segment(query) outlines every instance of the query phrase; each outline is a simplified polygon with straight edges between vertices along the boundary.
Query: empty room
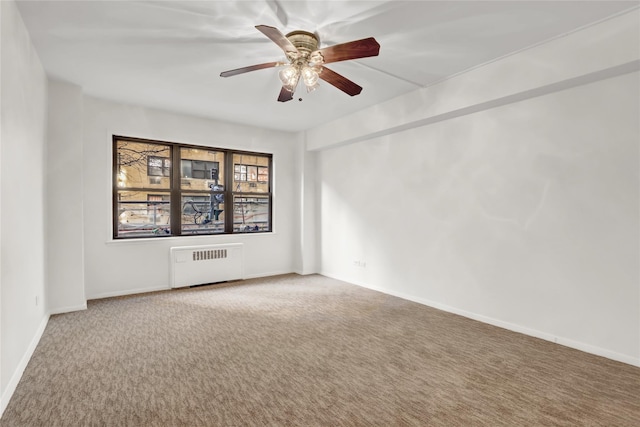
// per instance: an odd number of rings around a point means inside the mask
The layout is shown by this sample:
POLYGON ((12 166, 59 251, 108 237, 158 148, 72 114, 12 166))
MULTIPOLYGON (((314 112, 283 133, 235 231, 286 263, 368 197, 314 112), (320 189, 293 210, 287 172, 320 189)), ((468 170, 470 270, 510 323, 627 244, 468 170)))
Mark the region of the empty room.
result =
POLYGON ((56 1, 4 0, 0 2, 0 426, 639 426, 640 416, 640 1, 282 1, 56 1))

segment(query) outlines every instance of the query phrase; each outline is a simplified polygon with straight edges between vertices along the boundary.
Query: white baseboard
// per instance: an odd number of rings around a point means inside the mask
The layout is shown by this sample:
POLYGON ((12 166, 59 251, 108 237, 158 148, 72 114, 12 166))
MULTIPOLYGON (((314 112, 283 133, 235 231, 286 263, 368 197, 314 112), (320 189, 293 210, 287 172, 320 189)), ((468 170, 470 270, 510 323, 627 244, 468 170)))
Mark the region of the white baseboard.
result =
POLYGON ((294 273, 302 276, 306 276, 315 274, 319 274, 321 273, 317 273, 314 269, 314 271, 304 271, 296 270, 292 272, 294 273))
MULTIPOLYGON (((87 296, 87 300, 90 300, 107 298, 123 296, 139 294, 153 292, 170 290, 174 288, 166 286, 162 287, 145 288, 137 289, 133 289, 118 291, 99 293, 93 295, 87 296)), ((286 271, 279 271, 262 273, 250 275, 245 275, 242 280, 273 276, 287 274, 291 273, 290 269, 286 271)))
POLYGON ((167 286, 161 287, 155 287, 125 290, 100 293, 93 295, 87 296, 87 300, 99 299, 130 295, 161 291, 170 290, 171 288, 167 286))
POLYGON ((346 280, 331 274, 324 272, 319 273, 319 274, 339 280, 354 284, 358 286, 373 290, 441 310, 505 329, 555 343, 581 351, 638 367, 640 367, 640 358, 636 358, 599 347, 573 340, 569 338, 556 336, 550 333, 537 330, 520 325, 508 322, 460 309, 450 306, 426 299, 394 291, 388 289, 371 286, 365 283, 346 280))
POLYGON ((1 417, 9 403, 10 400, 15 391, 20 380, 42 336, 49 320, 49 315, 45 315, 26 351, 15 370, 9 381, 5 390, 0 399, 0 417, 1 417))
POLYGON ((56 308, 50 310, 49 313, 50 315, 66 313, 77 311, 82 311, 87 309, 87 304, 85 300, 85 303, 80 305, 64 307, 56 308))
POLYGON ((245 275, 244 280, 259 278, 274 276, 282 275, 286 274, 290 274, 293 272, 289 270, 286 271, 277 271, 273 272, 261 273, 250 275, 245 275))

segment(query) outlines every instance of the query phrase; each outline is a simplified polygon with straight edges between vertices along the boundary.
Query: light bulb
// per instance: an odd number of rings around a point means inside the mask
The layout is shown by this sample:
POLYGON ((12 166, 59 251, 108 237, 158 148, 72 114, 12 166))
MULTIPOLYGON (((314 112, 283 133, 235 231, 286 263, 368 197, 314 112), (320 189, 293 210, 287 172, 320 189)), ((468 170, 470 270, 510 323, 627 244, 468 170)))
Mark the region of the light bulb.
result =
POLYGON ((306 86, 308 87, 312 87, 316 85, 319 77, 317 72, 312 68, 307 66, 302 69, 302 73, 301 73, 306 86))
POLYGON ((297 68, 293 66, 287 66, 286 68, 282 69, 279 73, 279 77, 284 85, 290 84, 294 81, 297 81, 299 74, 299 72, 297 68))
POLYGON ((298 75, 292 77, 288 82, 283 84, 283 88, 288 91, 294 93, 296 88, 298 84, 298 75))
POLYGON ((279 72, 279 76, 284 88, 290 92, 294 92, 299 80, 300 74, 299 68, 295 66, 291 65, 283 69, 279 72))

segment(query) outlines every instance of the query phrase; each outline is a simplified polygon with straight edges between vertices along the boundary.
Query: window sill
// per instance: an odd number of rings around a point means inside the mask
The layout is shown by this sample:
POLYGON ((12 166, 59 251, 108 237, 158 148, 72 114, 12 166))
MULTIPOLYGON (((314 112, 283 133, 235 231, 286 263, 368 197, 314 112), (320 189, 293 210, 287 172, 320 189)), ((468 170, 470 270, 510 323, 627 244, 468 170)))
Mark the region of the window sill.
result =
POLYGON ((257 236, 273 236, 277 234, 276 232, 272 231, 271 232, 249 233, 223 234, 188 236, 175 236, 161 237, 143 238, 121 239, 111 239, 106 241, 105 244, 110 245, 119 245, 124 244, 128 245, 133 244, 147 244, 153 242, 163 242, 167 241, 176 242, 189 242, 188 245, 195 245, 194 242, 201 242, 204 244, 210 244, 212 239, 224 239, 225 241, 220 243, 227 243, 231 240, 240 238, 244 239, 252 235, 251 239, 257 236))

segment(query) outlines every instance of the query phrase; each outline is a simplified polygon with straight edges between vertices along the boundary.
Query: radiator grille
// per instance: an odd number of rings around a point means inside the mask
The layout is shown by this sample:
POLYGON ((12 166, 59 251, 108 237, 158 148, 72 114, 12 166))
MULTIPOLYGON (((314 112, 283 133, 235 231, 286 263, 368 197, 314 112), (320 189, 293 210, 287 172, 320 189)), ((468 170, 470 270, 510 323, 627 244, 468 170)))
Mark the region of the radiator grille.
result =
POLYGON ((170 276, 169 281, 172 288, 215 283, 233 280, 241 280, 244 274, 243 263, 243 243, 229 243, 227 244, 174 247, 170 249, 170 276))
POLYGON ((209 250, 199 250, 193 251, 193 261, 197 261, 215 259, 220 259, 227 258, 227 249, 211 249, 209 250))

